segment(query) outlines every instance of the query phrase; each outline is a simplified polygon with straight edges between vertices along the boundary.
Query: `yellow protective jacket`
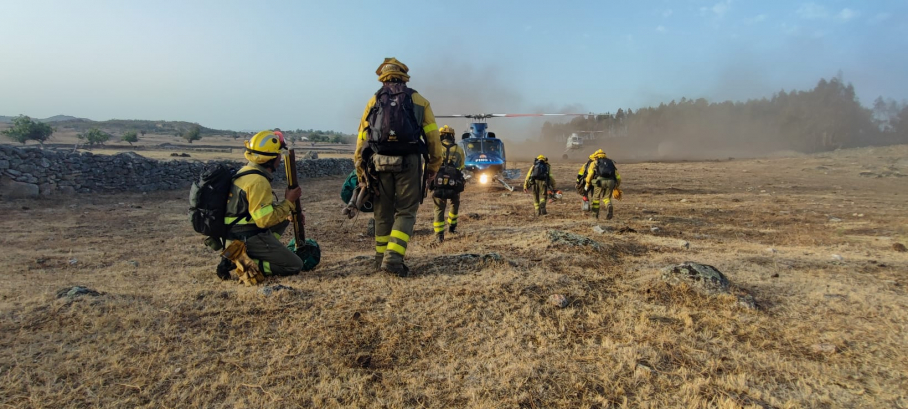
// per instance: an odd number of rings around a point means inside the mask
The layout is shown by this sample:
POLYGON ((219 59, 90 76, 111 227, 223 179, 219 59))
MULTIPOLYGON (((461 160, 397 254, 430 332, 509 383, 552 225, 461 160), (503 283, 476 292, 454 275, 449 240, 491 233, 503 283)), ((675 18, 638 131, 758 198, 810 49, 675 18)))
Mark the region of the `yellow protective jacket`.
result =
POLYGON ((585 172, 591 163, 591 162, 595 162, 597 154, 594 153, 589 156, 589 160, 585 164, 581 166, 578 172, 578 181, 579 183, 581 177, 583 177, 585 172))
POLYGON ((295 204, 285 200, 278 202, 272 192, 270 171, 258 164, 250 162, 237 173, 252 170, 257 170, 265 173, 268 177, 257 174, 244 175, 235 180, 230 192, 225 220, 228 225, 239 217, 242 218, 230 229, 231 233, 240 233, 270 228, 286 220, 295 209, 295 204), (250 217, 244 217, 247 213, 250 217))
MULTIPOLYGON (((587 166, 585 183, 586 181, 586 186, 590 186, 594 177, 594 173, 597 161, 601 159, 607 158, 605 154, 599 154, 590 156, 591 162, 587 166)), ((621 177, 616 168, 615 173, 616 183, 616 187, 620 186, 621 182, 621 177)), ((584 173, 581 170, 580 174, 584 173)))
MULTIPOLYGON (((413 92, 412 98, 416 112, 415 112, 417 120, 421 120, 426 137, 429 159, 427 166, 429 172, 437 172, 441 165, 443 158, 443 150, 441 145, 440 136, 433 112, 430 106, 429 101, 416 92, 413 92)), ((362 163, 362 151, 364 147, 368 146, 368 136, 365 131, 368 126, 366 119, 371 109, 376 104, 376 97, 373 95, 368 102, 364 110, 358 129, 358 138, 354 158, 357 176, 360 181, 364 180, 365 170, 362 163)))
MULTIPOLYGON (((552 189, 556 189, 555 184, 555 180, 552 175, 551 170, 551 165, 546 162, 549 170, 548 175, 548 187, 552 189)), ((533 170, 533 166, 531 166, 526 176, 524 184, 524 189, 528 189, 531 183, 536 181, 530 178, 533 170)))
POLYGON ((443 162, 447 151, 448 158, 447 161, 444 165, 451 164, 458 170, 462 171, 465 167, 465 153, 463 149, 459 144, 455 143, 449 145, 443 141, 441 142, 442 148, 442 155, 443 162))

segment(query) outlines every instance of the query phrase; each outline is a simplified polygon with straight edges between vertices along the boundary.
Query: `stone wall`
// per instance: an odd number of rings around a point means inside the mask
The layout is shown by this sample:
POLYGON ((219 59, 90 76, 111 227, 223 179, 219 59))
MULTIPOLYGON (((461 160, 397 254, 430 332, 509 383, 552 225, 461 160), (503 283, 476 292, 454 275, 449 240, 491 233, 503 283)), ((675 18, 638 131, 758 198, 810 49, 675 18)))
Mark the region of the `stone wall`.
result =
MULTIPOLYGON (((198 176, 206 164, 215 162, 188 161, 182 160, 161 161, 146 158, 132 152, 109 155, 95 155, 89 152, 80 153, 64 150, 41 149, 34 147, 23 148, 0 145, 0 197, 6 198, 29 197, 57 194, 133 192, 144 192, 179 189, 187 189, 198 176)), ((345 175, 354 169, 351 159, 298 159, 298 172, 301 179, 335 175, 345 175)), ((239 161, 221 161, 230 165, 240 167, 244 162, 239 161)), ((277 180, 284 179, 283 170, 275 174, 277 180)))

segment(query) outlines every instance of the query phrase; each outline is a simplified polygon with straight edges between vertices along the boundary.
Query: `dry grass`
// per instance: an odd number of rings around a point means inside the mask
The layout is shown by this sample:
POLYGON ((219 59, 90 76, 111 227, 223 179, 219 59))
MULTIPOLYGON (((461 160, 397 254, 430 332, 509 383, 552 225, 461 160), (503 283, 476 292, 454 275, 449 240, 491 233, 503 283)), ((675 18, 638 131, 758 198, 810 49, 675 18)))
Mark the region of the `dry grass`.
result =
MULTIPOLYGON (((908 178, 863 178, 858 172, 883 170, 908 154, 908 146, 798 158, 745 161, 622 165, 626 200, 617 203, 615 220, 601 224, 635 229, 638 233, 595 235, 594 222, 579 214, 575 195, 566 191, 569 202, 550 205, 549 217, 535 219, 527 196, 471 188, 465 193, 460 232, 438 247, 431 246, 431 205, 423 206, 408 260, 418 275, 403 280, 369 271, 361 256, 372 255, 372 238, 363 236, 366 218, 342 222, 338 194, 342 176, 305 182, 310 234, 324 247, 323 265, 309 274, 274 280, 295 289, 265 297, 255 289, 215 279, 216 256, 202 246, 185 219, 186 192, 69 198, 1 203, 5 276, 0 293, 0 404, 15 407, 579 407, 757 407, 908 407, 905 273, 908 255, 891 250, 892 242, 908 242, 908 178), (714 265, 758 299, 760 310, 743 309, 732 296, 705 296, 685 287, 670 287, 658 279, 660 267, 688 260, 714 265), (588 236, 602 243, 602 251, 551 244, 546 233, 553 228, 588 236), (504 260, 453 264, 446 254, 498 252, 504 260), (103 292, 102 296, 58 300, 57 290, 79 284, 103 292), (553 293, 566 295, 570 306, 558 310, 545 300, 553 293), (817 344, 832 344, 836 352, 818 352, 817 344)), ((558 165, 556 179, 566 188, 578 165, 558 165)))

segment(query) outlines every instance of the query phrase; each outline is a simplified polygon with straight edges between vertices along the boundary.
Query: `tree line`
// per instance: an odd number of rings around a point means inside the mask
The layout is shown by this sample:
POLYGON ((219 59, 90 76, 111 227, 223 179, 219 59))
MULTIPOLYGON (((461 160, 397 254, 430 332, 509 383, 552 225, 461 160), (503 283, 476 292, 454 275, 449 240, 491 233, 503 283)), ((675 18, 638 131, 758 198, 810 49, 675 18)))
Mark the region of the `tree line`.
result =
POLYGON ((845 84, 840 75, 829 80, 821 79, 814 88, 808 91, 780 91, 769 98, 755 99, 744 102, 709 102, 705 99, 683 99, 654 107, 641 108, 636 111, 620 109, 614 114, 594 115, 575 118, 568 123, 555 124, 547 122, 542 126, 542 138, 547 139, 558 139, 575 132, 593 132, 603 138, 625 138, 634 141, 636 146, 655 147, 664 142, 719 148, 730 146, 751 149, 755 152, 769 152, 775 150, 793 150, 808 153, 847 148, 908 143, 908 104, 879 97, 870 108, 860 105, 852 84, 845 84))

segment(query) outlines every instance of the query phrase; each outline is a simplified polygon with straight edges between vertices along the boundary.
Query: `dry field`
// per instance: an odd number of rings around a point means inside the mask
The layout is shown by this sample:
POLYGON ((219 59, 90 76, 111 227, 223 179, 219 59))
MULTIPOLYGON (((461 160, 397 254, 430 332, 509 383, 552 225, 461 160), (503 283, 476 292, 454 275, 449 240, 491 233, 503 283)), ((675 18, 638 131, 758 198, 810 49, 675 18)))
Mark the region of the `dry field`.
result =
MULTIPOLYGON (((620 165, 626 198, 616 204, 616 219, 598 224, 617 230, 603 234, 592 232, 597 223, 580 213, 576 194, 565 189, 565 202, 550 205, 548 217, 534 218, 528 196, 471 188, 464 194, 460 230, 441 246, 431 246, 431 203, 423 206, 408 258, 416 276, 403 279, 369 271, 373 240, 363 235, 367 218, 343 222, 338 192, 342 177, 306 181, 304 199, 312 235, 323 246, 323 263, 313 272, 272 281, 293 288, 266 296, 256 289, 215 278, 216 255, 203 246, 186 221, 187 192, 66 197, 51 200, 0 202, 4 274, 0 294, 0 405, 11 407, 156 407, 607 408, 611 407, 770 408, 908 408, 908 295, 908 253, 895 251, 894 243, 908 244, 908 177, 908 145, 766 160, 620 165), (732 296, 705 296, 684 285, 672 286, 661 281, 659 268, 689 260, 713 265, 757 299, 758 310, 743 308, 732 296), (598 240, 602 250, 553 244, 547 233, 555 228, 598 240), (98 296, 58 297, 57 292, 78 284, 101 292, 98 296), (560 309, 546 301, 552 293, 566 296, 570 304, 560 309), (501 258, 452 257, 464 253, 498 253, 501 258)), ((555 176, 564 189, 572 182, 578 165, 558 164, 555 176)))

